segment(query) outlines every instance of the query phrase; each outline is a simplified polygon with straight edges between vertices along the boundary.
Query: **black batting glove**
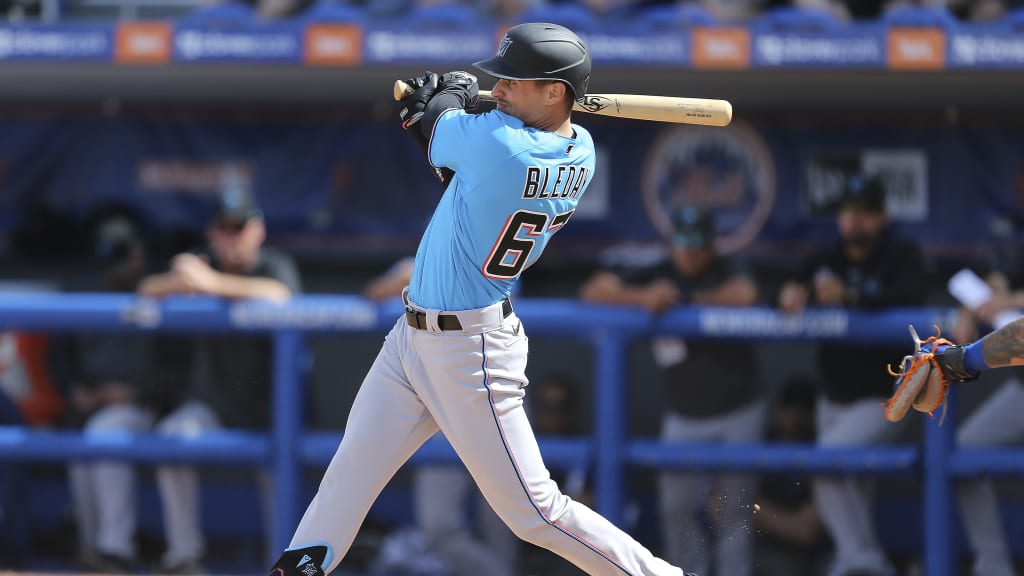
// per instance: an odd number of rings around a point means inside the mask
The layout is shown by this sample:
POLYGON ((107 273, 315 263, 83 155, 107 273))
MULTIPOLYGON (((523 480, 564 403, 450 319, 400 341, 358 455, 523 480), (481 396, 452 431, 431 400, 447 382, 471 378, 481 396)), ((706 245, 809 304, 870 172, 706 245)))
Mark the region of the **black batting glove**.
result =
POLYGON ((412 92, 400 100, 400 110, 399 114, 402 121, 402 127, 407 130, 411 126, 418 122, 422 116, 427 103, 436 94, 440 77, 435 73, 427 71, 423 76, 406 80, 407 84, 413 88, 412 92))
POLYGON ((464 109, 471 109, 476 107, 479 102, 479 89, 476 76, 468 72, 462 71, 452 71, 444 74, 439 78, 438 92, 442 92, 456 95, 462 103, 464 109))

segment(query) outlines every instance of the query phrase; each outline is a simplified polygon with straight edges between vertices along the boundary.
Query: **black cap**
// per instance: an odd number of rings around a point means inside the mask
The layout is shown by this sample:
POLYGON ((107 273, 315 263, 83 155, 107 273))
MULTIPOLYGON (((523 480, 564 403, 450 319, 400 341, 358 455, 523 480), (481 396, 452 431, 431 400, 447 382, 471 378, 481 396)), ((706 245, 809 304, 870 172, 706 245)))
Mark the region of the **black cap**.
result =
POLYGON ((863 210, 874 212, 883 212, 886 208, 886 197, 884 184, 881 178, 877 176, 870 176, 859 174, 855 174, 847 177, 840 202, 840 209, 863 210))
POLYGON ((586 45, 575 33, 561 25, 549 23, 523 23, 510 28, 499 43, 496 55, 492 58, 474 63, 475 67, 494 77, 502 79, 537 80, 556 80, 565 83, 573 93, 574 99, 579 100, 585 96, 589 83, 592 65, 591 55, 586 45))
POLYGON ((673 213, 672 220, 674 229, 672 240, 674 246, 700 249, 710 247, 714 240, 715 234, 715 226, 714 215, 711 210, 696 206, 688 205, 677 208, 673 213))
POLYGON ((218 194, 214 208, 213 219, 219 224, 224 224, 241 226, 253 218, 261 218, 262 214, 251 192, 242 187, 236 187, 232 186, 225 189, 218 194))

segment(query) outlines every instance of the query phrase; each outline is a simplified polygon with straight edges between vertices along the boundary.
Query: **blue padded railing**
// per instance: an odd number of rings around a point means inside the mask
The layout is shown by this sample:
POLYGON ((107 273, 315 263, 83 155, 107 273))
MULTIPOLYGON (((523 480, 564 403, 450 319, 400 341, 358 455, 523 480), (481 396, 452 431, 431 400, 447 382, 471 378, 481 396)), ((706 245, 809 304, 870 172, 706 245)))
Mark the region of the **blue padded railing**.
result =
MULTIPOLYGON (((909 474, 923 479, 924 571, 931 576, 951 576, 954 568, 952 484, 955 477, 979 474, 1024 474, 1022 451, 987 449, 970 450, 954 448, 955 413, 948 414, 949 425, 940 427, 933 420, 922 418, 926 431, 923 446, 875 446, 860 448, 820 448, 812 445, 756 444, 733 446, 667 443, 627 437, 627 347, 638 336, 669 332, 691 338, 754 339, 760 341, 852 341, 909 346, 907 326, 912 323, 922 334, 949 318, 950 310, 926 308, 897 309, 874 313, 820 309, 789 317, 770 309, 678 308, 656 318, 633 308, 597 306, 562 299, 520 299, 515 306, 531 334, 559 335, 589 343, 594 349, 594 421, 599 423, 591 437, 566 439, 539 438, 547 463, 553 467, 593 467, 596 509, 617 524, 622 518, 625 470, 629 466, 760 471, 796 469, 825 474, 909 474)), ((274 517, 278 519, 269 548, 272 553, 286 546, 306 502, 299 502, 303 464, 326 465, 336 449, 342 434, 304 431, 301 418, 302 380, 308 358, 304 333, 384 332, 402 315, 402 304, 395 299, 378 305, 357 296, 301 296, 284 305, 248 301, 230 302, 204 297, 179 297, 158 301, 125 294, 0 294, 0 329, 79 331, 259 332, 269 334, 274 343, 273 427, 267 432, 223 431, 189 439, 172 439, 149 435, 99 435, 0 427, 0 460, 70 460, 114 457, 143 462, 181 462, 245 464, 267 468, 274 477, 274 517)), ((412 458, 413 463, 456 461, 455 453, 443 439, 432 439, 412 458)), ((956 412, 954 389, 949 410, 956 412)))

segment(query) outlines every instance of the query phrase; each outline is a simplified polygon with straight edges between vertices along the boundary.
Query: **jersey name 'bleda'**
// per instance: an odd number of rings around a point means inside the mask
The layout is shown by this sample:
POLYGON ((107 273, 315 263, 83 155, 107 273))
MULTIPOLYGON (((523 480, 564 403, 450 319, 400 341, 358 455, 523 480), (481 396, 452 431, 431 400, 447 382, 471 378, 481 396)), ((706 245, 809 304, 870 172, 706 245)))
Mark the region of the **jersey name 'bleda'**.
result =
POLYGON ((522 196, 523 199, 567 198, 576 199, 585 188, 590 172, 587 166, 569 165, 560 165, 553 168, 549 166, 528 166, 526 180, 522 196), (552 179, 552 172, 556 173, 549 189, 548 184, 552 179))

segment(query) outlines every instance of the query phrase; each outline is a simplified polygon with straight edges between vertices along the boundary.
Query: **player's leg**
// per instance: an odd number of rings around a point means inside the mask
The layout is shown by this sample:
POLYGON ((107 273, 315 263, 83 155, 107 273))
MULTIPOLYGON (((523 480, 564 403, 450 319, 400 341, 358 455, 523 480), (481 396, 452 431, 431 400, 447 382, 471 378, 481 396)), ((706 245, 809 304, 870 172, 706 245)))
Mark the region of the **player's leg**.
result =
POLYGON ((493 552, 494 562, 500 564, 503 570, 509 573, 514 573, 518 570, 519 554, 521 547, 520 540, 515 536, 504 522, 494 511, 487 502, 467 472, 466 476, 472 485, 473 502, 475 506, 477 523, 486 547, 493 552))
POLYGON ((527 341, 517 319, 510 315, 502 329, 475 336, 421 333, 414 336, 418 351, 428 370, 415 374, 414 384, 490 504, 517 536, 531 543, 552 550, 593 576, 651 575, 682 576, 681 570, 655 557, 644 547, 600 515, 564 495, 553 481, 545 465, 523 406, 527 341))
MULTIPOLYGON (((71 476, 75 508, 81 523, 80 527, 83 563, 96 570, 131 570, 135 557, 134 539, 136 526, 135 488, 135 469, 133 464, 111 460, 101 460, 73 465, 71 476)), ((152 415, 142 408, 129 404, 118 404, 102 408, 87 420, 84 430, 85 435, 144 431, 152 427, 152 415)))
MULTIPOLYGON (((658 491, 659 509, 666 560, 700 574, 708 574, 710 570, 710 535, 705 525, 699 521, 699 514, 706 506, 710 481, 710 475, 676 471, 669 471, 658 474, 658 491)), ((672 442, 710 440, 710 431, 700 422, 669 412, 662 417, 661 440, 672 442)))
MULTIPOLYGON (((996 576, 1014 576, 1014 570, 993 482, 986 477, 975 480, 962 480, 958 486, 958 497, 966 532, 975 556, 974 573, 996 576)), ((1016 378, 1010 378, 978 407, 962 424, 958 433, 958 446, 966 447, 1005 445, 1024 437, 1024 421, 1019 417, 1024 405, 1024 385, 1016 378)))
MULTIPOLYGON (((718 477, 715 504, 720 506, 719 523, 715 552, 717 573, 741 576, 750 576, 754 569, 753 507, 756 501, 757 479, 754 475, 723 473, 718 477)), ((726 442, 755 442, 761 439, 763 430, 765 409, 763 403, 756 402, 715 419, 721 428, 721 438, 726 442)))
MULTIPOLYGON (((205 541, 202 531, 199 504, 199 470, 193 466, 165 465, 156 468, 156 477, 161 499, 167 543, 167 548, 161 562, 161 571, 183 573, 199 569, 204 553, 205 541)), ((187 437, 222 428, 220 420, 210 407, 200 402, 189 402, 176 409, 158 423, 157 430, 162 436, 187 437)))
POLYGON ((96 537, 99 528, 98 519, 97 502, 94 496, 95 490, 92 480, 91 465, 87 463, 72 463, 69 467, 68 472, 69 484, 78 541, 78 548, 77 552, 79 561, 87 566, 96 552, 96 537))
POLYGON ((305 512, 288 547, 271 571, 282 576, 301 576, 308 567, 314 575, 317 568, 328 574, 347 553, 372 503, 401 466, 437 429, 437 425, 409 383, 406 374, 410 371, 420 371, 425 368, 418 364, 408 348, 406 332, 410 330, 403 317, 388 335, 382 348, 362 383, 351 408, 343 438, 322 479, 317 493, 305 512))
MULTIPOLYGON (((90 465, 98 516, 98 531, 95 544, 99 551, 131 559, 135 557, 134 539, 136 527, 135 467, 129 463, 110 461, 100 461, 90 465)), ((102 433, 106 431, 124 431, 139 432, 152 429, 153 417, 150 412, 134 405, 123 404, 110 406, 97 413, 86 426, 86 433, 102 433)))
POLYGON ((454 466, 434 465, 421 467, 416 470, 414 477, 414 494, 417 522, 430 544, 448 564, 456 576, 476 576, 482 574, 507 575, 511 574, 509 567, 476 536, 478 531, 470 529, 467 523, 467 509, 471 494, 476 492, 476 488, 464 467, 460 463, 454 466))
MULTIPOLYGON (((813 495, 816 506, 836 548, 834 563, 830 574, 843 574, 859 570, 872 574, 890 574, 895 573, 877 539, 872 512, 873 507, 865 480, 854 478, 820 476, 813 480, 813 495)), ((896 434, 900 428, 884 419, 883 412, 877 408, 883 400, 872 398, 843 405, 820 399, 817 412, 818 430, 818 444, 825 447, 836 446, 868 445, 880 442, 896 434)))
POLYGON ((709 475, 678 472, 664 472, 658 475, 658 499, 665 559, 700 574, 708 574, 710 567, 710 535, 706 527, 700 520, 700 514, 707 501, 710 479, 709 475))

